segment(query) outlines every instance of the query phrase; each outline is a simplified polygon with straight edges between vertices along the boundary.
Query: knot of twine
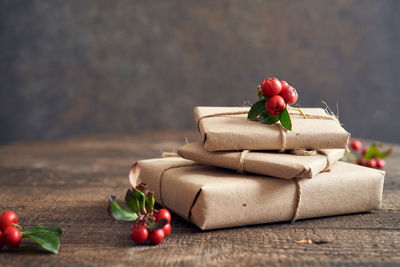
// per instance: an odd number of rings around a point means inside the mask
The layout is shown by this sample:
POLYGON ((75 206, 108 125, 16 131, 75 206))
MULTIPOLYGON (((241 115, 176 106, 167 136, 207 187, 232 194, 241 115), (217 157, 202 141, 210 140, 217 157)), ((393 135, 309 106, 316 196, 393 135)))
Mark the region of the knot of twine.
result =
MULTIPOLYGON (((197 126, 199 133, 200 131, 200 122, 201 120, 206 118, 223 116, 234 115, 241 115, 246 114, 249 112, 247 111, 235 111, 233 112, 227 112, 215 113, 202 116, 197 120, 197 126)), ((312 119, 316 119, 333 120, 338 121, 336 117, 332 115, 321 115, 305 114, 302 112, 298 111, 298 113, 290 112, 289 113, 290 115, 295 116, 301 116, 305 119, 309 118, 312 119)), ((278 150, 282 152, 286 150, 287 142, 287 129, 283 127, 280 123, 275 123, 276 126, 280 132, 281 143, 281 148, 278 150)))

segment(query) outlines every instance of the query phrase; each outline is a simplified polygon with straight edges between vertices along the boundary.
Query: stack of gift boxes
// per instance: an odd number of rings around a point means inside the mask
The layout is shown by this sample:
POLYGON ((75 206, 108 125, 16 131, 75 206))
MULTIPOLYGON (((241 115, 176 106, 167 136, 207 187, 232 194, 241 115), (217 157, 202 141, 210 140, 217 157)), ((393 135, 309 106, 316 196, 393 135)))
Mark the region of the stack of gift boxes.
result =
POLYGON ((156 201, 204 230, 283 221, 294 221, 300 219, 370 211, 379 208, 381 204, 384 176, 383 171, 338 161, 346 152, 349 135, 335 117, 318 108, 303 108, 306 118, 299 113, 292 115, 292 131, 287 131, 277 123, 270 125, 247 119, 248 107, 196 107, 194 111, 195 119, 202 141, 183 145, 178 152, 178 156, 144 160, 139 161, 141 168, 140 180, 154 190, 156 201))

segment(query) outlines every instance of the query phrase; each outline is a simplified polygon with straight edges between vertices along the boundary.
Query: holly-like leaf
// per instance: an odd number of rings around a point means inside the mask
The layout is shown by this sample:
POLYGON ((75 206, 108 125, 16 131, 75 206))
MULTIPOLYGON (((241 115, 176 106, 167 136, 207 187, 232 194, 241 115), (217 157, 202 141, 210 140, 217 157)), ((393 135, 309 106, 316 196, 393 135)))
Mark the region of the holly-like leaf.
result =
POLYGON ((59 236, 58 236, 51 231, 28 231, 22 233, 22 237, 25 238, 29 238, 33 240, 45 249, 53 253, 58 253, 59 247, 60 247, 60 243, 59 236))
POLYGON ((272 115, 265 111, 260 115, 259 120, 260 122, 266 124, 271 124, 275 123, 279 121, 279 116, 277 115, 272 115))
POLYGON ((252 106, 248 113, 248 119, 254 119, 258 116, 265 111, 265 106, 266 100, 262 100, 264 99, 258 101, 254 104, 252 106))
POLYGON ((36 233, 48 233, 56 236, 59 237, 62 235, 62 230, 60 227, 54 226, 37 226, 29 230, 22 232, 26 235, 28 235, 36 233))
POLYGON ((152 211, 154 208, 155 203, 154 192, 150 191, 145 197, 147 205, 148 205, 150 211, 152 211))
POLYGON ((371 145, 368 150, 363 157, 363 159, 368 160, 368 159, 377 158, 385 158, 392 154, 393 148, 391 148, 385 151, 386 152, 381 152, 379 148, 380 145, 375 144, 371 144, 371 145))
POLYGON ((135 188, 132 188, 132 191, 134 195, 137 199, 139 204, 139 208, 140 210, 145 212, 146 210, 146 209, 145 205, 146 201, 144 193, 140 191, 135 188))
POLYGON ((132 187, 134 188, 136 187, 138 178, 140 174, 141 170, 140 164, 137 162, 131 166, 129 173, 129 181, 132 187))
POLYGON ((109 198, 109 202, 108 211, 110 215, 110 216, 116 220, 131 221, 135 221, 138 217, 138 215, 133 211, 127 208, 120 207, 120 206, 116 200, 116 199, 115 195, 110 195, 109 198))
POLYGON ((125 196, 125 201, 127 205, 130 209, 136 213, 138 213, 140 211, 140 207, 138 198, 136 196, 132 191, 131 189, 128 189, 125 196))
POLYGON ((147 229, 151 231, 152 231, 163 228, 167 223, 168 225, 168 221, 166 219, 162 219, 157 222, 149 222, 147 226, 147 229))
POLYGON ((284 110, 279 116, 280 121, 282 126, 288 130, 291 131, 292 127, 292 125, 289 113, 288 112, 286 107, 284 110))

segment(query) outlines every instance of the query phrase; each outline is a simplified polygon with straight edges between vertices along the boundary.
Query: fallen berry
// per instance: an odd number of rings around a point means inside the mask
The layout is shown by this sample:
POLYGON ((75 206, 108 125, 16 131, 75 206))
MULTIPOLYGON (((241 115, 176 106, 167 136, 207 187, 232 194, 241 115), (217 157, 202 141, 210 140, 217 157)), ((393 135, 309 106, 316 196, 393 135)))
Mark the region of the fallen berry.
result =
POLYGON ((0 216, 0 230, 1 230, 5 231, 8 227, 12 225, 13 223, 16 224, 18 223, 18 219, 16 213, 12 211, 4 211, 0 216))
POLYGON ((171 220, 171 216, 170 212, 166 209, 161 209, 156 213, 155 217, 155 221, 157 222, 161 220, 162 219, 166 219, 169 224, 171 220))
POLYGON ((165 234, 163 230, 162 229, 158 229, 154 231, 150 234, 149 240, 151 243, 156 245, 161 243, 163 240, 165 236, 165 234))
POLYGON ((164 232, 165 237, 169 235, 171 232, 171 226, 169 223, 165 225, 162 229, 164 232))
POLYGON ((149 235, 147 228, 143 226, 139 226, 138 228, 133 229, 131 233, 131 237, 135 243, 140 244, 144 243, 147 239, 149 235))
POLYGON ((291 105, 292 104, 296 103, 297 99, 298 99, 298 95, 296 90, 292 87, 288 85, 284 86, 283 85, 281 92, 280 91, 280 96, 284 99, 286 103, 291 105))
POLYGON ((269 98, 268 99, 266 103, 265 107, 268 113, 272 115, 277 115, 281 114, 286 107, 286 104, 284 100, 281 96, 277 95, 276 95, 269 98))
POLYGON ((280 81, 276 78, 268 78, 262 82, 261 87, 264 95, 267 96, 271 96, 278 95, 280 92, 282 88, 282 85, 280 81))
POLYGON ((14 226, 10 226, 5 230, 3 236, 4 234, 3 240, 4 244, 9 248, 16 248, 19 246, 21 239, 22 236, 20 231, 15 227, 14 226))
POLYGON ((366 166, 371 168, 375 168, 377 165, 377 163, 375 159, 369 159, 366 163, 365 167, 366 166))
POLYGON ((376 167, 382 169, 385 167, 386 163, 383 159, 381 159, 377 158, 376 161, 376 167))
POLYGON ((359 151, 362 147, 362 143, 357 139, 355 139, 351 141, 350 144, 351 149, 353 149, 355 151, 359 151))

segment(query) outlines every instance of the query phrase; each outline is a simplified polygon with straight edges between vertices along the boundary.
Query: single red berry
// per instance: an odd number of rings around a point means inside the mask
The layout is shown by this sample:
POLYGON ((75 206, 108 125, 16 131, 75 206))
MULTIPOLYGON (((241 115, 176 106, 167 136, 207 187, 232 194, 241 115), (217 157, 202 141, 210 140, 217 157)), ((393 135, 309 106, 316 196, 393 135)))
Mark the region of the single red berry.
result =
POLYGON ((3 241, 5 245, 9 248, 16 248, 19 246, 21 239, 22 236, 20 231, 15 227, 14 226, 10 226, 4 231, 3 236, 3 241))
POLYGON ((158 229, 154 231, 150 234, 149 240, 151 243, 156 244, 156 245, 161 243, 163 240, 165 236, 163 229, 158 229))
POLYGON ((171 226, 169 223, 165 225, 162 229, 164 232, 165 236, 168 236, 171 232, 171 226))
POLYGON ((350 143, 351 150, 352 148, 355 151, 359 151, 362 147, 362 143, 357 139, 353 139, 350 143))
POLYGON ((3 233, 0 229, 0 250, 3 246, 3 233))
POLYGON ((16 224, 18 223, 18 219, 16 213, 12 211, 4 211, 0 216, 0 229, 4 231, 10 226, 12 225, 12 223, 16 224))
POLYGON ((358 165, 365 166, 366 164, 362 157, 358 159, 357 162, 358 165))
POLYGON ((170 212, 166 209, 162 209, 158 211, 155 216, 155 220, 156 222, 162 219, 166 219, 169 224, 171 220, 171 216, 170 212))
POLYGON ((283 89, 284 86, 289 86, 289 85, 286 81, 282 80, 280 81, 283 89))
POLYGON ((287 86, 283 86, 281 92, 280 91, 280 96, 284 99, 286 103, 291 105, 292 104, 296 103, 297 99, 298 99, 298 95, 296 89, 288 85, 287 86))
POLYGON ((362 150, 362 154, 363 156, 368 152, 369 148, 363 148, 362 150))
POLYGON ((370 159, 366 162, 366 166, 371 168, 375 168, 377 165, 377 163, 375 159, 370 159))
POLYGON ((376 161, 376 167, 382 169, 385 167, 386 163, 383 159, 377 158, 376 161))
POLYGON ((131 237, 135 243, 140 244, 144 243, 147 239, 149 235, 147 228, 143 226, 139 226, 138 228, 134 228, 131 233, 131 237))
POLYGON ((272 115, 277 115, 281 114, 284 109, 286 108, 286 104, 284 100, 281 96, 277 95, 271 97, 269 97, 266 103, 265 107, 268 113, 272 115))
POLYGON ((277 95, 281 92, 282 86, 281 82, 276 78, 268 78, 262 82, 261 87, 264 95, 267 96, 272 96, 277 95))

